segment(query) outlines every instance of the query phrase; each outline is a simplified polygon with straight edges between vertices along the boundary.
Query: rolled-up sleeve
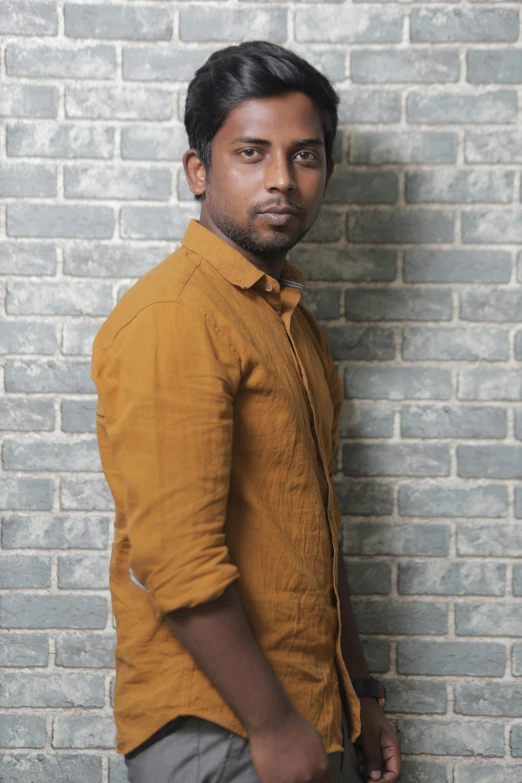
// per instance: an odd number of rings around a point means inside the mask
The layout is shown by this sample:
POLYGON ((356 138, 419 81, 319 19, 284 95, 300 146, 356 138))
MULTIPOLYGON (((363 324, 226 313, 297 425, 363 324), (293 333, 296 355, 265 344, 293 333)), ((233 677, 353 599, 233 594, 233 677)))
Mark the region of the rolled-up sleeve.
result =
POLYGON ((92 371, 105 417, 104 422, 114 461, 125 489, 126 530, 129 540, 129 565, 134 576, 149 591, 156 608, 163 613, 185 607, 192 607, 216 598, 239 576, 238 568, 230 561, 225 535, 232 449, 234 396, 240 381, 240 361, 227 337, 201 312, 177 301, 155 303, 144 308, 115 336, 111 345, 97 359, 92 371))

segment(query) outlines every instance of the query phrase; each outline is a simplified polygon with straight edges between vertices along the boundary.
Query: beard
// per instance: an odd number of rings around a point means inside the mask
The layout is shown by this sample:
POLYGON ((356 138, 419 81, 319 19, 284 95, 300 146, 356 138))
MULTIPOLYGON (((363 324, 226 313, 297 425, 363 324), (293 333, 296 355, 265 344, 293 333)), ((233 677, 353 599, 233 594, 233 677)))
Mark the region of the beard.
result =
POLYGON ((314 221, 309 225, 305 224, 306 212, 300 205, 290 205, 298 211, 297 219, 298 227, 290 235, 281 227, 271 225, 268 237, 257 229, 255 222, 256 216, 262 209, 274 204, 273 200, 268 204, 254 205, 249 208, 247 224, 243 226, 238 225, 227 211, 218 213, 207 204, 207 208, 214 223, 220 230, 240 248, 244 251, 260 258, 270 259, 278 255, 285 255, 306 235, 314 221))

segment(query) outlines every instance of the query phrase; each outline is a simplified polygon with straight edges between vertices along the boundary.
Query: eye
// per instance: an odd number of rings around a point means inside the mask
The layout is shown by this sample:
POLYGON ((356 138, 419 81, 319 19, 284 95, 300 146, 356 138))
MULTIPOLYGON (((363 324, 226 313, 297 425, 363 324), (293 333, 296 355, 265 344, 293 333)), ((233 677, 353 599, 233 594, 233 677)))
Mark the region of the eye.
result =
POLYGON ((260 151, 252 148, 246 148, 248 149, 241 150, 238 154, 249 160, 255 160, 256 156, 260 155, 260 151))
POLYGON ((319 159, 315 152, 304 150, 299 152, 298 151, 297 156, 299 156, 301 161, 307 163, 314 162, 319 159))

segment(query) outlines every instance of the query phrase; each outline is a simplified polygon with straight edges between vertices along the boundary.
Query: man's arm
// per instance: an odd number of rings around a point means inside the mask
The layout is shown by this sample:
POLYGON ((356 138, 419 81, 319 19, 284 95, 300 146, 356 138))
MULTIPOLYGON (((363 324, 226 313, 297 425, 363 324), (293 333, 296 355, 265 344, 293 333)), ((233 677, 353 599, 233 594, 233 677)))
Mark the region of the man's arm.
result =
POLYGON ((365 658, 362 644, 358 635, 355 618, 351 601, 351 595, 342 553, 339 553, 338 566, 338 587, 341 616, 341 647, 343 659, 351 679, 367 679, 370 675, 365 658))

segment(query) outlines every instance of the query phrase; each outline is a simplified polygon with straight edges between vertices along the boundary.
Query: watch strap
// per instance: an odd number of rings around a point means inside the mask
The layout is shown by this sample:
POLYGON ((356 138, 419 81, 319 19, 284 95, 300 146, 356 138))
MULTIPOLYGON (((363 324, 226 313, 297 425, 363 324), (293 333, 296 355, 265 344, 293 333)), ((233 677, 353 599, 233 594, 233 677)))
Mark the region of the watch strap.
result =
POLYGON ((385 699, 385 689, 383 683, 379 680, 375 678, 371 678, 367 679, 355 679, 351 681, 355 692, 358 697, 372 697, 376 699, 385 699))

